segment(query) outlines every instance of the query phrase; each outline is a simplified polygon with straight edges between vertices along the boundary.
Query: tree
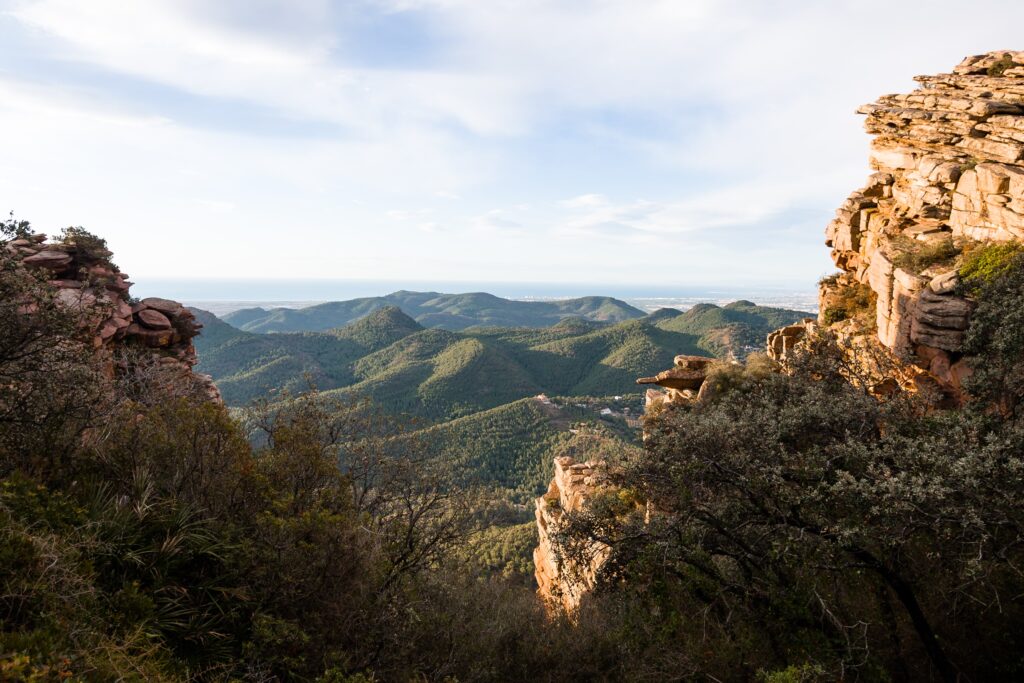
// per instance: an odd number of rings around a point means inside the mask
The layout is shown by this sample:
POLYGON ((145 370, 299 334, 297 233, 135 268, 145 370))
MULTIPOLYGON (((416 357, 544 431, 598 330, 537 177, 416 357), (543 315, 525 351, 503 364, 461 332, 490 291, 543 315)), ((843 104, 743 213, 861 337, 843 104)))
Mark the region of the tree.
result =
POLYGON ((919 678, 932 670, 948 681, 963 673, 980 678, 1019 675, 1022 665, 1015 625, 1021 616, 1022 507, 1018 503, 1024 490, 1021 429, 971 413, 926 414, 914 398, 902 393, 882 401, 870 392, 871 384, 849 382, 850 356, 826 341, 794 361, 790 374, 770 374, 708 401, 669 410, 651 425, 643 453, 610 468, 616 488, 572 521, 563 538, 566 555, 578 563, 595 539, 613 548, 601 576, 605 592, 650 590, 654 608, 678 621, 674 634, 700 632, 699 644, 684 649, 695 666, 732 667, 734 675, 752 676, 742 661, 781 667, 809 662, 832 669, 832 676, 867 675, 877 666, 901 678, 919 678), (732 652, 729 662, 701 657, 703 648, 732 652))

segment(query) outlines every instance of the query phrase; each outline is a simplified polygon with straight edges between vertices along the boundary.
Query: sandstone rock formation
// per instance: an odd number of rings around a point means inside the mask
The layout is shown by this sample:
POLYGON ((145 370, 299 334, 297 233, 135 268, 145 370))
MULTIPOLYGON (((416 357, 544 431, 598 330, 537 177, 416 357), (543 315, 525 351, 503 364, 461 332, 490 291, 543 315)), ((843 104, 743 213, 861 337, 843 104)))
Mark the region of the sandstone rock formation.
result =
POLYGON ((708 357, 685 355, 679 355, 674 358, 674 366, 651 377, 640 378, 636 380, 637 384, 642 385, 652 384, 663 388, 666 391, 647 390, 645 397, 645 412, 654 413, 655 406, 662 407, 666 405, 696 400, 705 383, 710 368, 715 359, 708 357))
MULTIPOLYGON (((589 549, 586 566, 567 566, 566 561, 559 558, 554 539, 566 515, 581 511, 602 483, 602 463, 589 460, 581 463, 573 456, 561 456, 554 459, 554 477, 546 493, 537 499, 535 512, 539 541, 534 551, 535 575, 539 594, 548 604, 559 607, 571 613, 577 608, 583 595, 592 588, 597 573, 607 556, 607 548, 596 546, 589 549)), ((664 390, 648 389, 645 411, 650 415, 667 406, 699 400, 710 369, 715 360, 709 357, 680 355, 675 357, 673 367, 653 377, 640 378, 636 382, 641 385, 652 384, 664 390)))
POLYGON ((34 234, 0 244, 25 267, 43 274, 54 290, 54 302, 76 313, 82 334, 92 339, 92 345, 105 363, 111 376, 145 372, 165 383, 177 383, 214 401, 220 401, 220 395, 210 376, 192 373, 197 358, 192 341, 202 326, 188 309, 178 302, 157 298, 133 301, 129 294, 132 283, 110 260, 111 252, 87 240, 76 241, 74 237, 58 242, 47 242, 44 234, 34 234))
POLYGON ((797 345, 803 339, 814 332, 817 326, 813 318, 809 318, 798 324, 786 326, 769 334, 767 338, 766 351, 770 358, 778 362, 784 362, 789 354, 797 345))
POLYGON ((597 547, 593 549, 589 566, 582 568, 566 568, 556 552, 553 537, 557 532, 565 514, 580 511, 599 483, 598 464, 593 462, 577 463, 572 456, 564 456, 554 459, 555 474, 547 492, 536 500, 535 514, 538 530, 539 542, 533 553, 538 592, 544 600, 553 605, 559 605, 570 613, 578 607, 581 597, 591 588, 598 569, 606 556, 605 549, 597 547))
POLYGON ((866 115, 866 130, 874 136, 869 160, 874 171, 865 186, 848 197, 826 229, 826 242, 842 275, 823 281, 820 292, 820 322, 835 326, 839 302, 857 285, 867 285, 875 296, 874 322, 878 341, 897 355, 930 375, 949 396, 962 397, 962 380, 968 373, 960 353, 971 310, 971 301, 957 294, 956 256, 979 242, 1024 240, 1024 52, 998 52, 967 58, 950 73, 915 78, 922 86, 910 94, 887 95, 858 111, 866 115))

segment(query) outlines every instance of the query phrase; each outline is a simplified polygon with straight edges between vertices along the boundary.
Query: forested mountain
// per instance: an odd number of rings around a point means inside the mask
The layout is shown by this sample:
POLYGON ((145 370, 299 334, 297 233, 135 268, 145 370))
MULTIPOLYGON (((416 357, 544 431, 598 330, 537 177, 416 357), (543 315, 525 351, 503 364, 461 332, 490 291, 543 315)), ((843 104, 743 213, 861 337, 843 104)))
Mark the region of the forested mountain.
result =
POLYGON ((458 332, 439 328, 427 329, 395 306, 380 308, 351 324, 324 332, 259 334, 235 329, 206 312, 195 310, 197 318, 207 326, 196 342, 200 370, 214 377, 228 405, 240 405, 277 389, 299 390, 313 384, 319 388, 370 397, 382 407, 434 420, 452 419, 543 392, 555 395, 611 395, 637 392, 635 378, 670 364, 676 354, 743 356, 773 328, 801 319, 805 313, 756 306, 749 302, 736 302, 722 308, 707 303, 684 313, 665 309, 645 318, 610 324, 577 317, 567 318, 548 328, 471 327, 458 332))
POLYGON ((556 301, 514 301, 483 293, 444 294, 435 292, 398 291, 388 295, 325 303, 299 309, 281 308, 252 308, 235 311, 224 316, 224 320, 242 330, 261 333, 280 332, 324 331, 345 325, 374 311, 389 306, 397 306, 425 327, 438 327, 454 331, 477 325, 521 327, 546 327, 564 318, 576 316, 595 321, 614 322, 643 317, 644 312, 622 301, 609 297, 587 297, 556 301))

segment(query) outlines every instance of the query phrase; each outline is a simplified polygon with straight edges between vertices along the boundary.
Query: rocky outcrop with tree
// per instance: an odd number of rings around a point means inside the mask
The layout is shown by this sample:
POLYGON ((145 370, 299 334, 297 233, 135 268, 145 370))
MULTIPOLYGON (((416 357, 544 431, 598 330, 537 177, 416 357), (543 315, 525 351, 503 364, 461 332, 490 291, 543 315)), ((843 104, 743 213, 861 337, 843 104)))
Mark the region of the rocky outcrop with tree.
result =
POLYGON ((159 382, 167 390, 205 395, 209 400, 220 401, 219 392, 209 377, 191 372, 197 361, 192 341, 202 327, 191 311, 178 302, 160 298, 133 299, 130 294, 131 283, 112 261, 105 241, 80 228, 68 228, 56 239, 48 241, 46 235, 31 232, 28 224, 12 220, 5 223, 8 240, 3 245, 6 269, 18 271, 27 288, 21 295, 23 313, 32 314, 52 303, 74 327, 71 336, 93 349, 107 378, 130 384, 159 382))

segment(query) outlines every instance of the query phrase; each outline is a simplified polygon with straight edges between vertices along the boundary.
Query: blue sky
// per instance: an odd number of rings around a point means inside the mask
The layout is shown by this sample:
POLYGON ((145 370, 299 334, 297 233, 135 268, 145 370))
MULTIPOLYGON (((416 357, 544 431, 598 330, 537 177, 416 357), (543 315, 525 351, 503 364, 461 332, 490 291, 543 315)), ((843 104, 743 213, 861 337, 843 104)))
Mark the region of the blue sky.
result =
POLYGON ((1024 2, 848 2, 668 0, 217 0, 0 0, 0 203, 47 232, 75 223, 107 237, 121 266, 136 278, 341 278, 430 281, 500 281, 675 285, 806 286, 831 269, 821 233, 833 210, 867 175, 867 137, 853 109, 883 93, 909 90, 914 74, 947 71, 965 55, 996 49, 1019 49, 1024 2))

